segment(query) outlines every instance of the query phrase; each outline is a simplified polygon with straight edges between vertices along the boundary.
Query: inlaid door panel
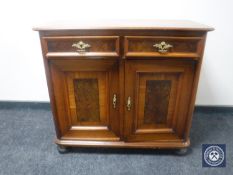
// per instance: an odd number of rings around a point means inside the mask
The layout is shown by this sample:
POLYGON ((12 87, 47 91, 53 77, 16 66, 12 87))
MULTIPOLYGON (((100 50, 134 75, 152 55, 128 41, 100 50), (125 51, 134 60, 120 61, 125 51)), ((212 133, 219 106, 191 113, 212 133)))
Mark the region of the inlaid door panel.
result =
POLYGON ((180 125, 185 121, 187 116, 188 102, 190 95, 191 88, 193 75, 192 70, 194 65, 190 62, 178 61, 156 60, 146 60, 142 61, 134 60, 126 61, 126 65, 125 69, 128 70, 126 74, 126 83, 125 88, 126 104, 130 96, 131 102, 130 109, 126 108, 125 113, 125 136, 128 141, 154 141, 170 139, 175 140, 181 140, 183 136, 184 125, 180 125))
POLYGON ((72 118, 72 123, 76 125, 95 125, 93 126, 102 125, 106 125, 108 119, 107 114, 108 116, 108 108, 105 106, 108 106, 107 102, 109 91, 107 87, 108 83, 108 76, 106 76, 106 72, 68 72, 67 75, 67 82, 69 98, 70 110, 72 118))
POLYGON ((63 60, 51 60, 50 62, 51 74, 55 85, 60 81, 60 86, 55 86, 54 85, 55 93, 55 99, 57 103, 63 103, 63 107, 58 109, 58 110, 63 108, 63 111, 58 111, 61 125, 62 124, 66 123, 66 129, 62 135, 63 139, 94 140, 108 140, 112 141, 119 140, 120 130, 118 113, 119 107, 117 106, 119 98, 118 79, 118 65, 117 61, 111 60, 89 60, 89 64, 83 64, 84 60, 75 60, 63 62, 63 60), (99 66, 93 67, 95 63, 99 66), (103 64, 99 64, 99 62, 103 62, 103 64), (115 104, 113 104, 113 100, 115 100, 115 104))

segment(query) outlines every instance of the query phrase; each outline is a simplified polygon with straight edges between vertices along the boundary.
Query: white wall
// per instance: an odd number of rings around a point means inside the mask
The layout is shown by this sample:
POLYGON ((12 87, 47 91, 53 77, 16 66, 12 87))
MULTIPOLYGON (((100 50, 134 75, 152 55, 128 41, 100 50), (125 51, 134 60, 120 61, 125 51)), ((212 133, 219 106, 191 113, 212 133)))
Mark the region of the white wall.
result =
POLYGON ((216 30, 208 34, 206 49, 196 103, 200 105, 233 105, 233 22, 233 1, 229 0, 194 0, 190 1, 184 0, 163 1, 149 0, 138 1, 134 0, 99 0, 95 1, 81 0, 40 0, 36 1, 30 0, 2 0, 0 3, 0 100, 40 101, 49 101, 43 66, 38 34, 37 32, 32 31, 32 27, 47 21, 62 20, 89 19, 185 19, 192 20, 213 26, 216 30))

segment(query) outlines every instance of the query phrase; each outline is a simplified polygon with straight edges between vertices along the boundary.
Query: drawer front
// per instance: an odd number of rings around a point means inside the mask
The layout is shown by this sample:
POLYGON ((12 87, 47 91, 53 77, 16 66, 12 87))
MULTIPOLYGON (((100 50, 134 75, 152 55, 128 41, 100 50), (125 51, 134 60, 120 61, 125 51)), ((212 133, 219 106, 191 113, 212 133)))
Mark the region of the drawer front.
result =
POLYGON ((43 40, 47 46, 47 53, 46 55, 48 58, 53 57, 73 57, 71 56, 78 57, 106 57, 118 57, 119 55, 119 37, 117 36, 61 36, 57 37, 43 37, 43 40))
POLYGON ((126 36, 124 40, 124 51, 125 57, 190 57, 197 58, 199 57, 201 52, 200 47, 200 46, 202 39, 201 37, 177 37, 155 36, 126 36))

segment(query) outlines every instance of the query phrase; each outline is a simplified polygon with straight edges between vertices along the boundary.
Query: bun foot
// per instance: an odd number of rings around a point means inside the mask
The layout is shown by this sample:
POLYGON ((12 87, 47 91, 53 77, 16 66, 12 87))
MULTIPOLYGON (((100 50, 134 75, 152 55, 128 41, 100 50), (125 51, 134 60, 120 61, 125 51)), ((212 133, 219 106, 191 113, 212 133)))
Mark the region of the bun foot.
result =
POLYGON ((69 151, 70 150, 66 147, 61 145, 57 145, 57 149, 60 154, 68 153, 69 151))
POLYGON ((188 154, 190 149, 188 148, 183 148, 175 150, 176 155, 181 155, 179 156, 187 155, 188 154))

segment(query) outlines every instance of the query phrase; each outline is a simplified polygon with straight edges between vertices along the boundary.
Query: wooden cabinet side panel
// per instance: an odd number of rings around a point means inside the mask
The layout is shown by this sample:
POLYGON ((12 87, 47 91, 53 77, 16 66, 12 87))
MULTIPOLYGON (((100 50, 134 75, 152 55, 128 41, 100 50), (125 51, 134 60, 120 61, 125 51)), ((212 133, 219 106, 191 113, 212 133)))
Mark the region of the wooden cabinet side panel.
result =
POLYGON ((185 128, 184 137, 186 140, 189 139, 189 136, 192 123, 192 119, 194 110, 196 97, 197 91, 200 75, 201 68, 203 59, 204 52, 206 39, 207 35, 207 33, 205 33, 205 34, 202 39, 202 40, 198 46, 198 50, 200 54, 200 59, 196 62, 195 63, 194 75, 192 88, 191 93, 190 106, 189 104, 188 116, 187 120, 185 124, 185 128))
POLYGON ((48 60, 46 58, 46 53, 48 52, 47 47, 46 41, 42 39, 44 32, 41 32, 39 33, 41 45, 42 50, 43 60, 45 71, 46 78, 48 89, 49 94, 50 102, 52 113, 54 124, 56 132, 56 134, 57 138, 61 138, 61 130, 59 126, 59 123, 57 117, 57 108, 55 102, 54 92, 53 90, 52 79, 50 73, 48 62, 48 60))

